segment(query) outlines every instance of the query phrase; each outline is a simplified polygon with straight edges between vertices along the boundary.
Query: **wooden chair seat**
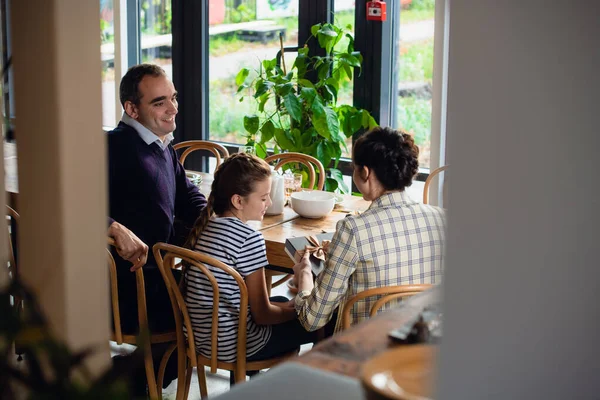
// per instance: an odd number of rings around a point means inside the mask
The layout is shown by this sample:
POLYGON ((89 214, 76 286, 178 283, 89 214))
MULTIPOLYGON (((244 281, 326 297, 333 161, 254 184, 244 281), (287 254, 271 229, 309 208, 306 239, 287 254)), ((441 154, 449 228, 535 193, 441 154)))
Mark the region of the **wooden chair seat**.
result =
POLYGON ((411 296, 417 294, 434 286, 430 284, 413 284, 411 285, 403 285, 382 287, 364 290, 351 298, 344 304, 342 314, 342 328, 346 329, 350 327, 350 316, 353 306, 359 301, 374 296, 382 296, 373 305, 370 310, 369 315, 371 317, 375 316, 380 309, 386 304, 396 299, 411 296))
POLYGON ((204 366, 209 366, 212 373, 216 373, 217 369, 229 370, 234 373, 235 384, 245 381, 246 371, 256 371, 271 367, 290 357, 295 356, 298 352, 291 352, 275 358, 251 362, 246 362, 246 312, 241 314, 245 317, 239 319, 236 358, 236 362, 223 362, 218 359, 218 321, 220 292, 217 280, 207 267, 207 265, 217 268, 231 276, 237 283, 240 293, 240 309, 245 311, 248 307, 248 297, 247 288, 243 279, 236 270, 217 260, 204 254, 164 243, 157 243, 153 248, 154 256, 166 284, 175 314, 176 330, 178 337, 178 350, 180 369, 179 382, 185 382, 184 388, 178 385, 177 399, 187 398, 190 386, 192 369, 197 366, 200 393, 203 398, 208 396, 204 366), (193 334, 184 336, 184 325, 188 333, 193 331, 190 318, 181 289, 185 283, 183 278, 178 285, 171 271, 175 268, 175 259, 182 259, 183 277, 187 268, 195 268, 207 277, 212 287, 213 304, 211 334, 211 357, 206 357, 196 352, 195 339, 193 334), (180 374, 184 369, 186 374, 180 374))
MULTIPOLYGON (((134 345, 142 344, 145 350, 144 357, 144 363, 149 391, 149 395, 151 399, 161 399, 164 374, 168 360, 177 346, 177 334, 175 331, 163 332, 147 335, 131 334, 122 334, 119 305, 118 286, 116 264, 111 252, 107 248, 108 258, 108 263, 110 274, 111 298, 111 307, 114 324, 114 329, 110 339, 120 345, 124 343, 134 345), (154 368, 154 364, 151 351, 151 344, 172 343, 167 349, 160 363, 159 368, 158 376, 155 376, 154 368)), ((147 329, 148 325, 144 277, 142 268, 135 270, 136 282, 136 289, 138 309, 138 321, 140 329, 147 329)), ((114 240, 108 237, 108 245, 114 246, 114 240)))
POLYGON ((209 141, 197 140, 189 140, 191 141, 186 141, 175 144, 173 147, 176 151, 182 149, 184 149, 179 159, 182 165, 184 165, 185 159, 193 152, 199 150, 203 150, 211 152, 215 156, 216 160, 216 166, 218 167, 224 159, 228 157, 229 153, 227 149, 223 146, 217 143, 209 141))
MULTIPOLYGON (((316 187, 317 190, 323 190, 325 181, 325 171, 321 162, 314 157, 305 154, 293 152, 274 154, 265 158, 266 163, 274 164, 275 171, 281 168, 285 165, 297 163, 305 166, 308 172, 308 183, 307 187, 311 189, 315 189, 315 182, 317 182, 316 187), (317 178, 317 171, 318 173, 318 181, 317 178)), ((279 286, 290 279, 293 275, 271 270, 265 270, 265 276, 269 295, 271 291, 271 288, 279 286), (273 277, 279 275, 285 275, 275 282, 272 281, 273 277)))
MULTIPOLYGON (((429 204, 429 188, 435 177, 445 171, 449 168, 449 165, 445 165, 438 168, 432 171, 427 178, 424 185, 423 194, 423 204, 429 204)), ((442 192, 444 192, 441 194, 445 195, 445 180, 444 180, 442 192)))

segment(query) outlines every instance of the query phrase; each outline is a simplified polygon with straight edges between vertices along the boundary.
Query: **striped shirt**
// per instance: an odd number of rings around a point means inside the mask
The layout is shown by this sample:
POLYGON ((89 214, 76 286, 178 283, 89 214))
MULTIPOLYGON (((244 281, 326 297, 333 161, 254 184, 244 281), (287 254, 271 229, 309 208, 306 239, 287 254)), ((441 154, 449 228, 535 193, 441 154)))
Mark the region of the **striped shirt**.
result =
MULTIPOLYGON (((233 268, 244 278, 267 265, 265 242, 261 233, 253 229, 236 218, 225 217, 211 219, 198 239, 195 250, 210 256, 233 268)), ((213 292, 209 280, 196 268, 188 268, 186 275, 186 290, 185 299, 192 325, 197 351, 206 357, 210 357, 211 339, 210 340, 213 299, 213 292)), ((240 308, 240 291, 234 279, 220 269, 208 266, 218 282, 220 292, 218 342, 218 360, 226 362, 235 362, 240 308)), ((247 310, 242 311, 247 319, 247 356, 253 355, 265 346, 271 335, 271 327, 257 324, 252 320, 249 305, 247 310)))
MULTIPOLYGON (((415 202, 404 191, 385 194, 374 200, 368 210, 357 216, 349 216, 337 223, 336 231, 329 246, 325 268, 315 281, 315 288, 311 291, 302 291, 295 297, 295 305, 301 323, 308 330, 313 331, 325 325, 331 318, 334 311, 339 307, 338 317, 342 315, 343 304, 355 294, 368 289, 394 285, 436 283, 441 281, 445 234, 445 212, 440 208, 415 202)), ((352 324, 368 319, 370 309, 379 297, 373 296, 356 303, 350 315, 352 324)), ((336 332, 340 329, 341 318, 337 319, 336 332)), ((395 302, 391 302, 382 309, 390 308, 395 302)))

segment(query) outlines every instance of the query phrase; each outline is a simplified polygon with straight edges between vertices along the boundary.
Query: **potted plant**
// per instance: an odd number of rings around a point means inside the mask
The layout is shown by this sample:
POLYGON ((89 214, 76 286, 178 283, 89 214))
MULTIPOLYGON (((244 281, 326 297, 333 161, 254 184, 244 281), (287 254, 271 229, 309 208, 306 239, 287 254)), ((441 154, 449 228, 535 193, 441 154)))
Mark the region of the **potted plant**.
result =
POLYGON ((378 124, 367 110, 359 109, 347 104, 338 104, 338 93, 341 86, 352 79, 355 68, 361 69, 362 57, 354 48, 354 42, 349 26, 344 29, 329 23, 321 23, 311 27, 312 35, 324 51, 324 55, 311 55, 307 45, 299 49, 291 70, 286 72, 285 63, 279 66, 276 59, 262 61, 256 75, 250 79, 250 69, 244 68, 235 76, 241 103, 247 98, 254 99, 257 107, 256 113, 244 116, 244 126, 247 132, 247 145, 255 146, 258 156, 266 157, 267 146, 273 143, 274 152, 298 152, 314 156, 322 162, 326 170, 325 190, 348 193, 349 189, 343 181, 343 175, 337 167, 343 150, 347 150, 345 140, 361 129, 370 129, 378 124))

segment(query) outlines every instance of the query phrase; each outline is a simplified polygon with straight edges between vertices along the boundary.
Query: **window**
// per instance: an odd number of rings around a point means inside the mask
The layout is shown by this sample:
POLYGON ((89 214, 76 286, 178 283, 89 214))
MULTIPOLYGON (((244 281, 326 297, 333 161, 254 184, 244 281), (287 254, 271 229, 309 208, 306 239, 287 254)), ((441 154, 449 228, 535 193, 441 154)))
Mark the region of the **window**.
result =
MULTIPOLYGON (((227 143, 246 144, 246 133, 243 124, 244 116, 255 113, 258 105, 249 97, 240 102, 241 95, 236 94, 238 88, 235 82, 236 75, 243 68, 248 68, 254 75, 260 69, 260 60, 274 59, 280 49, 279 33, 283 34, 285 47, 294 47, 298 45, 298 1, 243 0, 209 0, 209 130, 208 139, 227 143)), ((293 63, 293 53, 285 53, 285 60, 288 67, 293 63)))
POLYGON ((171 0, 142 0, 140 3, 140 16, 139 20, 141 35, 141 48, 142 62, 160 65, 165 71, 168 77, 172 80, 172 59, 171 55, 172 45, 172 9, 171 0))
POLYGON ((113 0, 100 0, 100 18, 101 40, 102 80, 102 102, 103 106, 102 115, 102 122, 103 126, 111 127, 116 125, 117 118, 116 109, 116 95, 115 81, 114 58, 115 45, 114 40, 114 13, 113 0))
POLYGON ((421 167, 430 168, 431 142, 433 57, 435 0, 403 0, 399 13, 400 22, 397 64, 398 99, 397 100, 395 121, 397 127, 401 128, 414 135, 415 141, 420 149, 419 163, 421 167))

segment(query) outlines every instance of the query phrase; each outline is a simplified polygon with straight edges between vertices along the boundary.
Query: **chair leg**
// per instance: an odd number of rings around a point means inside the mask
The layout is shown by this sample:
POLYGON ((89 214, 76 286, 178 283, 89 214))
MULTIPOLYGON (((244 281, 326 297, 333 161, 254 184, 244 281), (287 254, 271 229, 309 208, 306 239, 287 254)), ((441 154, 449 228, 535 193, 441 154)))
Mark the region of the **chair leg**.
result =
POLYGON ((198 379, 201 398, 207 398, 207 389, 206 376, 205 369, 203 365, 198 365, 197 370, 198 379))
MULTIPOLYGON (((154 369, 153 364, 151 347, 147 346, 145 350, 145 368, 147 380, 149 395, 151 399, 160 399, 157 388, 156 379, 154 373, 154 369)), ((160 391, 162 396, 162 386, 160 391)))
MULTIPOLYGON (((160 392, 163 386, 164 375, 168 361, 169 361, 170 357, 175 349, 176 349, 177 345, 176 343, 175 343, 168 347, 161 360, 158 373, 158 380, 157 387, 160 392)), ((162 398, 162 396, 158 397, 162 398)))
POLYGON ((230 384, 230 388, 234 386, 236 382, 235 379, 235 374, 233 370, 231 370, 230 373, 230 380, 229 378, 230 384))
POLYGON ((190 365, 188 367, 186 372, 184 394, 183 399, 187 400, 188 398, 191 381, 191 379, 193 367, 190 365))

